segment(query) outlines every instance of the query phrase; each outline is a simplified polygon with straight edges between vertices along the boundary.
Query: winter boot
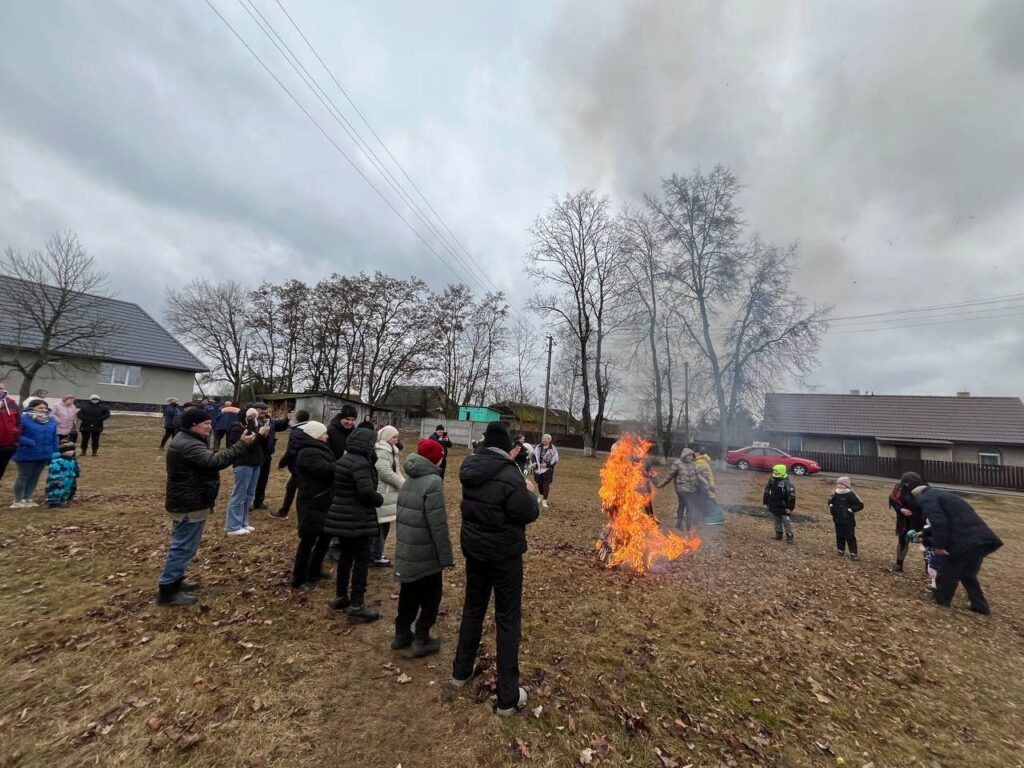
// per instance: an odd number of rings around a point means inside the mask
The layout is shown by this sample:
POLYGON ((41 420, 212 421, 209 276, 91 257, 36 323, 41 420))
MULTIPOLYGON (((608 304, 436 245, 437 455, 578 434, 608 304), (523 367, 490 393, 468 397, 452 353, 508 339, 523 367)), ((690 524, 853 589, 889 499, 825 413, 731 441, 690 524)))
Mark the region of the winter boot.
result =
POLYGON ((790 535, 786 537, 786 543, 789 544, 793 544, 794 542, 794 537, 790 535))
POLYGON ((348 619, 350 623, 368 623, 379 619, 380 615, 378 610, 361 604, 353 603, 348 609, 348 619))
POLYGON ((347 594, 339 595, 331 601, 330 606, 332 610, 344 612, 350 607, 350 600, 347 594))
POLYGON ((408 627, 400 628, 396 626, 394 638, 391 644, 391 650, 396 651, 410 647, 414 642, 414 637, 412 632, 408 627))
POLYGON ((775 540, 782 540, 783 536, 781 533, 776 533, 775 536, 775 540))
POLYGON ((157 599, 157 603, 161 605, 179 607, 192 605, 198 601, 198 597, 192 594, 188 594, 180 591, 181 579, 180 581, 165 585, 163 584, 159 585, 159 593, 157 599))
POLYGON ((441 645, 440 639, 430 637, 429 630, 423 633, 417 632, 414 640, 412 644, 412 649, 413 655, 417 658, 421 658, 439 652, 441 645))
POLYGON ((195 592, 200 590, 201 586, 199 582, 190 580, 183 578, 180 583, 180 590, 184 592, 195 592))

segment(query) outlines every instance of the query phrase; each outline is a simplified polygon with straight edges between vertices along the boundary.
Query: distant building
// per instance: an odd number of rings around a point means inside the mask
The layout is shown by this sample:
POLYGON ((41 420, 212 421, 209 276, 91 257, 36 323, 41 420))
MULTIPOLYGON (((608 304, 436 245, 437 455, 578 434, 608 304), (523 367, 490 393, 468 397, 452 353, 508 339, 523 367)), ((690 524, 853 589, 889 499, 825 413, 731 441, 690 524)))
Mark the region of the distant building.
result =
MULTIPOLYGON (((541 428, 543 417, 543 407, 530 404, 507 401, 502 401, 497 403, 492 403, 489 408, 501 414, 501 420, 512 430, 527 432, 538 432, 541 428)), ((580 429, 580 422, 565 411, 558 409, 548 409, 547 418, 547 432, 553 434, 578 434, 580 429)))
MULTIPOLYGON (((66 355, 58 362, 43 367, 33 379, 32 390, 46 389, 51 399, 72 393, 81 400, 97 393, 112 408, 124 410, 150 410, 163 404, 168 397, 176 397, 181 403, 190 400, 194 390, 196 373, 208 371, 205 365, 137 304, 121 300, 96 296, 94 304, 102 319, 115 326, 116 332, 98 342, 88 353, 66 355)), ((5 307, 0 314, 0 357, 17 357, 29 363, 39 350, 39 339, 18 330, 12 317, 18 307, 5 307)), ((11 392, 18 393, 23 377, 15 370, 0 370, 11 392)), ((0 275, 0 281, 14 279, 0 275)))
POLYGON ((327 423, 346 405, 350 405, 357 410, 357 423, 369 417, 378 428, 391 423, 392 415, 391 411, 373 410, 357 396, 349 394, 315 392, 313 393, 285 393, 259 394, 255 396, 269 405, 272 414, 277 417, 282 417, 289 411, 303 410, 309 413, 310 419, 327 423))
POLYGON ((383 405, 397 415, 410 419, 421 418, 439 418, 443 421, 446 398, 444 389, 437 386, 398 385, 394 387, 383 405))
POLYGON ((482 406, 460 405, 458 412, 458 421, 493 422, 501 421, 502 414, 496 410, 482 406))
POLYGON ((967 391, 954 396, 880 396, 855 393, 843 395, 776 393, 766 395, 762 435, 773 446, 794 455, 810 452, 889 457, 904 459, 972 463, 984 466, 1024 466, 1024 403, 1016 397, 972 397, 967 391))

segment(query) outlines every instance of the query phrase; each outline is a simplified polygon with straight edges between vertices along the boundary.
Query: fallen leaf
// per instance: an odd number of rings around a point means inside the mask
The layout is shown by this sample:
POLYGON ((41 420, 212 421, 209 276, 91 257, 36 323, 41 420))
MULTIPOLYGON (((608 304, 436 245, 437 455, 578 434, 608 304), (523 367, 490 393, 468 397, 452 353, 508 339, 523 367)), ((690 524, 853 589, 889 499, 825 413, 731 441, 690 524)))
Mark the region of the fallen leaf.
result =
POLYGON ((535 718, 540 718, 540 717, 543 712, 543 706, 538 706, 532 710, 532 714, 533 714, 535 718))
POLYGON ((521 739, 517 737, 516 742, 517 748, 519 752, 524 758, 529 759, 531 758, 531 754, 530 749, 528 744, 521 739))
POLYGON ((154 716, 148 719, 146 723, 147 728, 151 731, 155 732, 159 730, 161 726, 162 722, 160 718, 154 716))
POLYGON ((406 684, 412 682, 412 677, 409 675, 404 673, 399 675, 396 679, 399 684, 406 684))
POLYGON ((675 760, 666 752, 655 746, 655 753, 659 758, 663 767, 664 768, 678 768, 679 763, 675 760))

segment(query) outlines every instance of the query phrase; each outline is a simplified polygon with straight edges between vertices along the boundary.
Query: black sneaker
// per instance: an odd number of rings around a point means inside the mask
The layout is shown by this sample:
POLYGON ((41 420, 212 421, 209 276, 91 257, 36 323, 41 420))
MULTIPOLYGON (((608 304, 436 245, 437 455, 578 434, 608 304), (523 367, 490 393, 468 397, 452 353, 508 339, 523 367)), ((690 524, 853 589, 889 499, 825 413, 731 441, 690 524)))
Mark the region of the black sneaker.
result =
POLYGON ((891 573, 903 573, 903 569, 902 565, 896 564, 887 567, 887 571, 891 573))
POLYGON ((413 633, 407 629, 403 631, 396 630, 394 638, 390 646, 391 650, 396 651, 404 649, 412 646, 414 642, 414 638, 413 633))
POLYGON ((337 596, 331 601, 330 606, 332 610, 344 612, 349 608, 350 602, 348 595, 337 596))
POLYGON ((179 587, 181 591, 188 592, 192 592, 199 591, 201 587, 199 582, 186 579, 182 579, 179 587))
POLYGON ((373 608, 363 605, 352 605, 347 609, 349 623, 366 623, 378 620, 380 617, 379 611, 373 608))
POLYGON ((441 643, 439 639, 428 636, 424 639, 416 638, 412 643, 412 653, 417 658, 421 658, 433 654, 438 653, 441 647, 441 643))
POLYGON ((199 600, 198 596, 180 591, 177 591, 170 594, 160 593, 156 601, 160 605, 172 607, 181 607, 193 605, 199 600))
POLYGON ((269 509, 269 505, 264 501, 260 501, 253 504, 253 508, 263 510, 269 509))

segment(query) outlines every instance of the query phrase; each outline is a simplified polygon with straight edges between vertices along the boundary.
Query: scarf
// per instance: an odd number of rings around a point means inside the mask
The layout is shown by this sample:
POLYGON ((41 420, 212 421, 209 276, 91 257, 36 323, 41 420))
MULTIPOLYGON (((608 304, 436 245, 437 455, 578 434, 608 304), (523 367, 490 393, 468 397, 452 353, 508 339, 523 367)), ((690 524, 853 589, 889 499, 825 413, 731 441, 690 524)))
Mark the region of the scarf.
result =
POLYGON ((40 424, 45 424, 49 422, 51 418, 51 414, 47 411, 48 412, 36 412, 34 411, 29 414, 33 420, 40 424))

